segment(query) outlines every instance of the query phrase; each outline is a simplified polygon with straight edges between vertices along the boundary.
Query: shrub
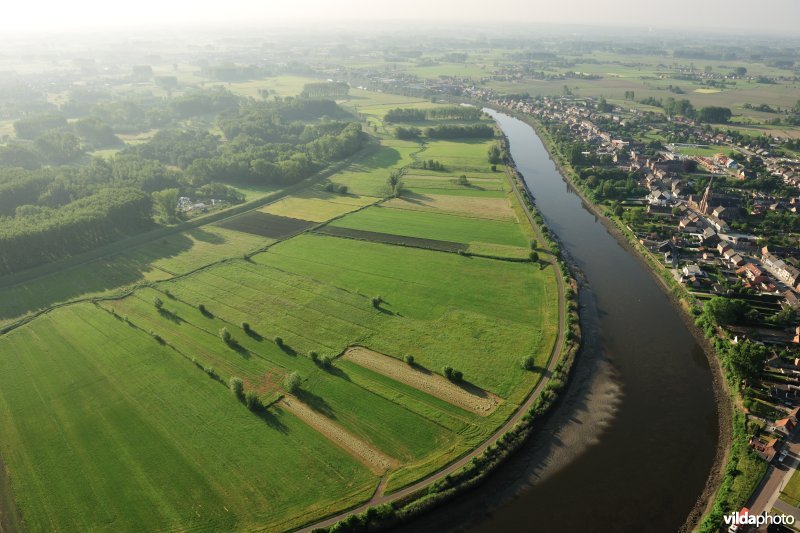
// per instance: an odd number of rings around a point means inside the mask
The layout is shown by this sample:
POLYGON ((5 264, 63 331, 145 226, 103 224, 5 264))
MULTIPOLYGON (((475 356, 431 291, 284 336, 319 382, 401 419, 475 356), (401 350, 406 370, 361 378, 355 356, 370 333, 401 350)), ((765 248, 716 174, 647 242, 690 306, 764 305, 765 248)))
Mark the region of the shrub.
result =
POLYGON ((530 260, 533 262, 538 262, 539 260, 539 256, 538 252, 534 251, 531 251, 529 255, 530 260))
POLYGON ((163 339, 160 335, 155 332, 151 330, 149 333, 158 343, 163 344, 164 344, 164 340, 163 339))
POLYGON ((205 368, 205 371, 208 375, 210 377, 213 379, 217 379, 218 377, 217 373, 213 367, 210 366, 205 368))
POLYGON ((284 345, 284 341, 283 340, 280 336, 276 336, 275 338, 274 336, 274 342, 277 346, 281 347, 284 345))
POLYGON ((530 242, 530 247, 533 251, 534 250, 538 248, 538 243, 536 239, 532 239, 530 242))
POLYGON ((227 329, 227 328, 222 327, 219 331, 219 335, 222 340, 227 344, 230 344, 232 341, 232 337, 230 333, 227 329))
POLYGON ((251 332, 251 328, 249 323, 247 322, 243 322, 241 323, 241 327, 246 333, 250 333, 251 332))
POLYGON ((154 306, 158 309, 162 309, 163 305, 163 301, 158 297, 154 297, 153 302, 154 306))
POLYGON ((325 368, 330 368, 332 365, 333 360, 332 359, 329 355, 323 355, 320 359, 320 364, 325 368))
POLYGON ((296 391, 300 387, 301 381, 300 375, 296 372, 291 372, 284 380, 283 384, 286 391, 291 393, 296 391))
POLYGON ((530 371, 534 370, 536 365, 535 364, 535 358, 532 356, 528 356, 523 359, 522 365, 523 369, 530 371))
POLYGON ((230 389, 238 399, 243 397, 244 390, 243 379, 236 377, 231 377, 229 383, 230 389))
POLYGON ((379 308, 381 303, 382 303, 382 298, 379 296, 375 297, 373 297, 371 301, 374 308, 379 308))
POLYGON ((348 187, 345 185, 339 185, 338 190, 339 193, 342 194, 347 194, 348 192, 348 187))
POLYGON ((410 366, 414 365, 415 360, 414 357, 414 356, 409 354, 405 356, 405 362, 410 366))
POLYGON ((310 351, 309 353, 309 357, 313 362, 318 364, 320 360, 319 355, 316 351, 310 351))
POLYGON ((201 303, 201 304, 198 305, 198 310, 202 313, 204 314, 208 312, 207 311, 205 305, 201 303))
POLYGON ((163 291, 166 296, 170 298, 174 298, 170 290, 168 289, 164 289, 164 291, 163 291))
POLYGON ((443 375, 447 378, 447 379, 452 380, 453 372, 454 371, 452 367, 448 366, 444 366, 442 370, 443 375))

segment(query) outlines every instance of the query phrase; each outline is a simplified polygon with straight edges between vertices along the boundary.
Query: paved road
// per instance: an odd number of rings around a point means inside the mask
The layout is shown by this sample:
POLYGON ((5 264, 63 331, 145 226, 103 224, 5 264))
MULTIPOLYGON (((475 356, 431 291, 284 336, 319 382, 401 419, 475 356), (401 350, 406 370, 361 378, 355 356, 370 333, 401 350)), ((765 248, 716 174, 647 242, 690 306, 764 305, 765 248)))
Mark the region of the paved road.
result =
MULTIPOLYGON (((558 335, 552 350, 547 367, 539 383, 516 412, 489 439, 469 453, 447 467, 416 483, 389 495, 383 493, 386 482, 386 477, 382 478, 372 498, 367 502, 358 507, 304 527, 300 531, 305 533, 317 528, 328 527, 352 514, 361 513, 372 507, 396 501, 424 488, 448 475, 457 471, 483 452, 516 424, 530 408, 549 381, 553 370, 560 360, 564 337, 566 329, 566 309, 564 279, 555 257, 547 256, 542 259, 551 263, 556 275, 558 289, 559 311, 559 322, 558 335)), ((539 228, 526 208, 522 196, 511 175, 506 168, 506 175, 521 205, 536 233, 539 242, 546 242, 539 228)))

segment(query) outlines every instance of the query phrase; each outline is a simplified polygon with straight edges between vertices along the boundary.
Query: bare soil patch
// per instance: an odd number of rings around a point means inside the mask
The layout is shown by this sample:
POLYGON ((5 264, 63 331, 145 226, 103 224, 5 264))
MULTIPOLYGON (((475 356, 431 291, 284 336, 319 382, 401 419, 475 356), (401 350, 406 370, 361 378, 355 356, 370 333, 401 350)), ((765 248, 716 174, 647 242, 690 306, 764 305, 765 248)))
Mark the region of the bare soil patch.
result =
POLYGON ((353 346, 346 351, 343 357, 347 360, 448 402, 461 408, 478 414, 482 416, 487 416, 492 413, 502 400, 492 393, 471 385, 459 386, 449 381, 445 378, 415 365, 410 365, 391 357, 360 346, 353 346))
POLYGON ((369 467, 371 471, 377 475, 381 475, 398 465, 398 462, 362 440, 352 435, 340 426, 323 415, 315 411, 293 396, 287 395, 279 403, 290 412, 321 433, 334 443, 344 449, 369 467))

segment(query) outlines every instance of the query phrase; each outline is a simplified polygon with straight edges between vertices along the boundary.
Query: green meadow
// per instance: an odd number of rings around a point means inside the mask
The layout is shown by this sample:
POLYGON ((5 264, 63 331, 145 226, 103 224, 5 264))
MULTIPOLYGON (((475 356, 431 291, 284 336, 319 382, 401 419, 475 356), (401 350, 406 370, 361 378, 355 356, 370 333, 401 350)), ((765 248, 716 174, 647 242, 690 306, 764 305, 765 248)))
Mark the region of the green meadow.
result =
POLYGON ((411 211, 381 207, 372 207, 343 217, 333 222, 332 226, 364 230, 446 241, 464 243, 480 242, 512 246, 524 247, 528 245, 528 241, 520 230, 517 221, 489 220, 435 212, 411 211))
POLYGON ((110 529, 129 531, 159 528, 249 529, 255 527, 283 529, 363 499, 374 489, 375 479, 368 470, 337 447, 331 446, 304 423, 277 408, 263 420, 241 407, 231 393, 145 333, 86 303, 58 311, 2 337, 2 353, 14 356, 0 358, 0 427, 4 436, 0 445, 26 526, 32 531, 110 529))

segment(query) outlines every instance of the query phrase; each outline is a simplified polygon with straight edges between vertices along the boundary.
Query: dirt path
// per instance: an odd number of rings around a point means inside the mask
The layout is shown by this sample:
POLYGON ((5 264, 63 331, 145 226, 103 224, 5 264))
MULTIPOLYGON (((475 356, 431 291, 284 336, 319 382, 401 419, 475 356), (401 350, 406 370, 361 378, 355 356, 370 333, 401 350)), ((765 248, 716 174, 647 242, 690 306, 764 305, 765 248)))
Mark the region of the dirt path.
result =
POLYGON ((346 351, 343 358, 371 370, 422 391, 457 406, 484 416, 489 416, 502 401, 498 396, 473 386, 474 394, 466 389, 454 384, 443 377, 417 366, 413 366, 381 353, 359 346, 353 346, 346 351))
MULTIPOLYGON (((566 328, 566 308, 564 280, 555 258, 547 254, 543 259, 550 262, 554 269, 557 281, 559 297, 559 326, 558 335, 551 352, 547 367, 538 384, 515 413, 494 433, 482 444, 460 459, 441 470, 405 488, 388 495, 383 494, 383 485, 379 487, 372 499, 358 507, 306 526, 299 530, 305 533, 309 533, 316 528, 328 527, 353 514, 359 514, 372 507, 396 501, 406 497, 459 470, 469 463, 474 458, 481 454, 514 426, 529 410, 536 399, 548 383, 554 369, 560 360, 566 328)), ((531 214, 525 207, 521 194, 517 186, 513 182, 513 178, 507 171, 507 176, 526 215, 533 227, 540 242, 546 242, 539 228, 535 223, 531 214)))
POLYGON ((369 467, 371 471, 377 475, 382 475, 391 468, 397 466, 398 462, 345 430, 338 424, 332 421, 323 415, 316 412, 294 397, 287 395, 280 401, 280 405, 322 434, 337 445, 344 449, 369 467))

